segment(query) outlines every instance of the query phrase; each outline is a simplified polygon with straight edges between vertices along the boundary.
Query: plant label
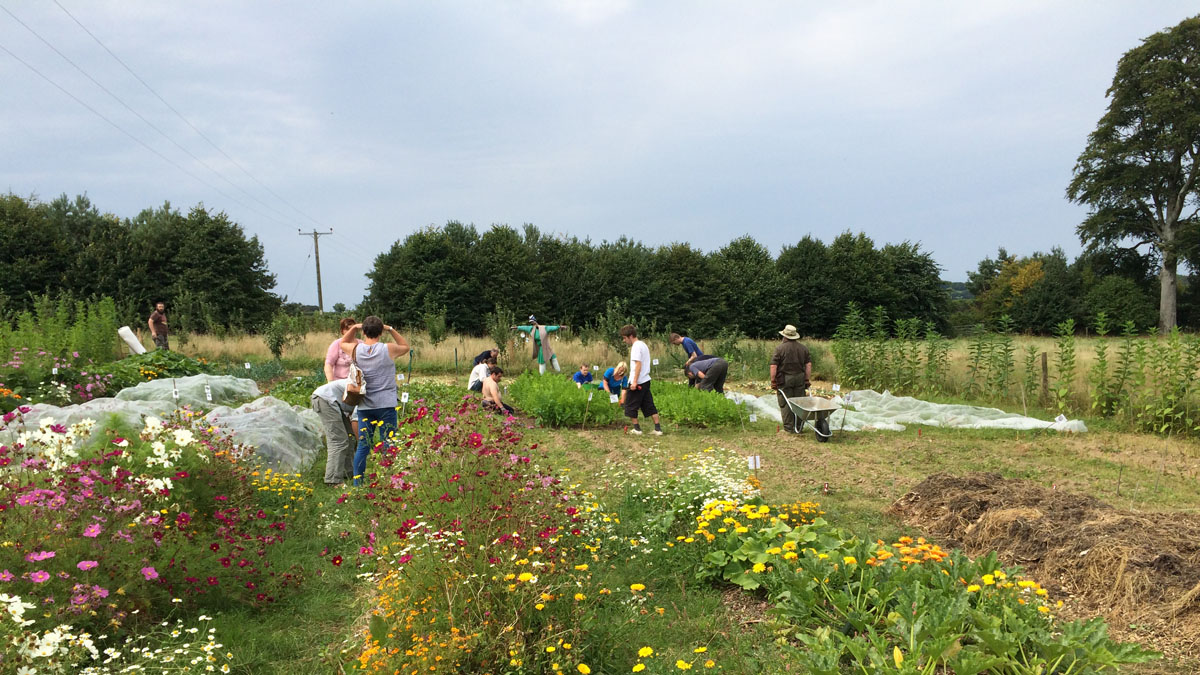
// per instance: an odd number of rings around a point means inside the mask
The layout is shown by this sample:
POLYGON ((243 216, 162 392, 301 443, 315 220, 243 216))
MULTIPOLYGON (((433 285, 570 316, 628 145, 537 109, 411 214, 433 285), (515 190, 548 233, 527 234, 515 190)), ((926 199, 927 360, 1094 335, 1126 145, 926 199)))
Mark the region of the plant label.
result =
POLYGON ((179 393, 177 389, 173 387, 172 395, 174 400, 178 401, 179 397, 179 393))
POLYGON ((840 384, 834 383, 832 386, 832 391, 835 392, 839 392, 840 390, 840 384))
POLYGON ((588 399, 586 399, 590 402, 593 398, 593 396, 594 392, 589 392, 588 395, 588 399))
POLYGON ((1057 423, 1061 424, 1067 422, 1068 418, 1063 414, 1060 414, 1053 420, 1057 423))
POLYGON ((757 415, 753 413, 752 412, 749 416, 749 421, 752 423, 757 422, 757 415))
POLYGON ((52 370, 52 374, 54 375, 58 375, 59 369, 58 367, 53 367, 52 370))
POLYGON ((401 373, 397 375, 397 380, 400 381, 404 381, 405 379, 405 374, 401 373))
POLYGON ((610 402, 611 403, 615 404, 619 402, 619 396, 615 394, 611 394, 609 398, 610 402))
POLYGON ((593 365, 592 368, 593 371, 598 370, 598 365, 593 365))
POLYGON ((208 402, 212 402, 212 394, 210 385, 205 385, 204 389, 205 397, 208 402))
POLYGON ((251 369, 251 365, 249 362, 245 362, 244 365, 244 366, 246 370, 250 370, 251 369))
POLYGON ((761 468, 761 457, 757 455, 747 457, 748 468, 752 470, 756 470, 761 468))
POLYGON ((652 365, 656 366, 659 365, 659 359, 655 358, 656 359, 652 359, 652 365))
POLYGON ((849 393, 844 397, 844 402, 847 404, 851 403, 852 395, 853 394, 849 393))
POLYGON ((401 402, 403 403, 407 403, 409 399, 410 394, 406 391, 401 394, 401 402))

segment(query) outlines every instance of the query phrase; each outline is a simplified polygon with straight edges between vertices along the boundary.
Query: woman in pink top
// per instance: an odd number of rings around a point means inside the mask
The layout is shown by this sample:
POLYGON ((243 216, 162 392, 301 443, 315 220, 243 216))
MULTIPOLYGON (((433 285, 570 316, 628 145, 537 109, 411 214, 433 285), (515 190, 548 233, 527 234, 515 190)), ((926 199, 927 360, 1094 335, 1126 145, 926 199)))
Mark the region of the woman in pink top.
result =
MULTIPOLYGON (((347 378, 349 373, 349 367, 351 363, 351 357, 340 348, 341 336, 330 344, 325 358, 324 371, 327 381, 331 382, 335 380, 347 378)), ((342 319, 339 324, 341 334, 345 333, 349 328, 357 323, 353 318, 348 317, 342 319)))

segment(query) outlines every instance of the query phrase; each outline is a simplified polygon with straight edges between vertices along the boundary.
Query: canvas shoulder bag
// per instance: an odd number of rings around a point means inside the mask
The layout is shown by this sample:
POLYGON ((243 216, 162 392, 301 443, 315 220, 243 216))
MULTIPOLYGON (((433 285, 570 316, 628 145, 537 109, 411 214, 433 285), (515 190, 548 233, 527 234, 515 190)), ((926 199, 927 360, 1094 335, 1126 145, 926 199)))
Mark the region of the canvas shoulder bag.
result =
POLYGON ((357 343, 351 353, 351 362, 348 373, 346 390, 343 396, 343 402, 348 406, 357 406, 361 403, 364 396, 365 382, 364 374, 357 364, 356 353, 357 355, 357 343))

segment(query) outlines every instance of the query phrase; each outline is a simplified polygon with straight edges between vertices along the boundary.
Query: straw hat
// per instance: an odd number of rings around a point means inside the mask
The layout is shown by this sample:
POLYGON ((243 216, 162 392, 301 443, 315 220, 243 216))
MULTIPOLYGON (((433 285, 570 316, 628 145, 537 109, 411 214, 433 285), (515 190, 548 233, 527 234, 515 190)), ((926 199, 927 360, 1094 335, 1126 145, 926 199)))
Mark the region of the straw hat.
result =
POLYGON ((779 332, 780 335, 789 340, 796 340, 800 339, 800 335, 794 325, 785 325, 785 329, 779 332))

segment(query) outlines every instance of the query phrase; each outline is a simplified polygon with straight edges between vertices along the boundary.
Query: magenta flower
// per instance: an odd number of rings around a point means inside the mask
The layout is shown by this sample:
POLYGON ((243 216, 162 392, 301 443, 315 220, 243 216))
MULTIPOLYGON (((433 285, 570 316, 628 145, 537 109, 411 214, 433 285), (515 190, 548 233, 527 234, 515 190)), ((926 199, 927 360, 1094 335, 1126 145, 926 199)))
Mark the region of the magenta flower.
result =
POLYGON ((5 582, 10 581, 14 578, 14 575, 7 569, 2 570, 4 571, 0 571, 0 580, 5 582))
POLYGON ((30 580, 34 583, 42 583, 50 579, 51 575, 43 570, 39 570, 30 574, 30 580))
POLYGON ((85 571, 96 568, 98 566, 98 562, 93 560, 84 560, 77 563, 77 568, 82 571, 85 571))
POLYGON ((82 534, 85 537, 94 538, 98 536, 103 531, 101 526, 97 523, 93 523, 85 528, 82 534))
POLYGON ((158 574, 154 567, 145 567, 140 570, 146 580, 153 580, 158 578, 158 574))
POLYGON ((38 562, 55 557, 55 552, 51 551, 37 551, 29 553, 25 556, 25 560, 29 562, 38 562))

